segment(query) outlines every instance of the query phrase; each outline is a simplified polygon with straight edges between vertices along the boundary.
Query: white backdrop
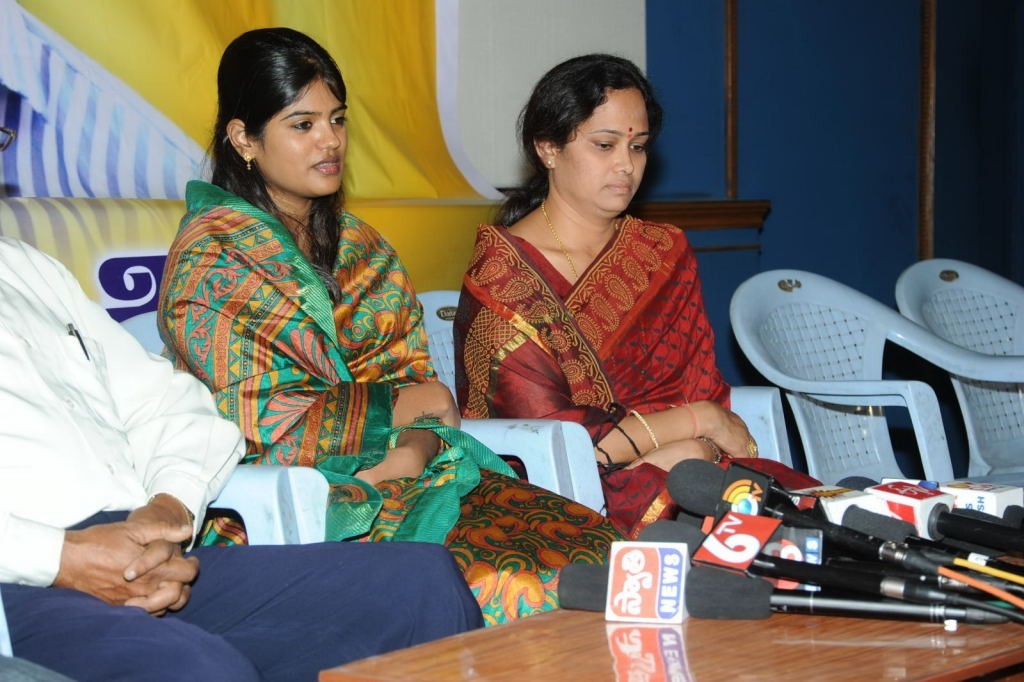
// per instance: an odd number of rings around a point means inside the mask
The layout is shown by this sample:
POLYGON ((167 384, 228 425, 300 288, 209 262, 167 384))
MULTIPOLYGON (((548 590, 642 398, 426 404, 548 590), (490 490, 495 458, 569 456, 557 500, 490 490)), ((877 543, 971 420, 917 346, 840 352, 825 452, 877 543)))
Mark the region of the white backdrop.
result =
POLYGON ((569 57, 592 52, 605 52, 629 58, 643 70, 646 66, 645 16, 644 0, 437 0, 438 97, 448 147, 466 178, 482 193, 491 194, 484 185, 501 188, 518 185, 522 180, 522 165, 515 130, 516 119, 537 80, 551 67, 569 57), (453 79, 451 69, 458 70, 453 79))

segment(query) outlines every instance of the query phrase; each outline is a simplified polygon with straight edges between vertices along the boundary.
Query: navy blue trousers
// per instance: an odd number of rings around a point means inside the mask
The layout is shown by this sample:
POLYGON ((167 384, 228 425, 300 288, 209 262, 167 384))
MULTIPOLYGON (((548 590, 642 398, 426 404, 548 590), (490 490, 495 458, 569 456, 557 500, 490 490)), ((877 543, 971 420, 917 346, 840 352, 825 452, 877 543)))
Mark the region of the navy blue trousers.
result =
POLYGON ((90 680, 218 680, 315 680, 319 670, 482 626, 480 610, 448 550, 440 545, 420 543, 326 543, 310 545, 214 547, 197 548, 192 554, 200 559, 200 571, 187 605, 179 611, 155 618, 139 608, 112 606, 76 590, 0 584, 15 655, 83 682, 90 680))

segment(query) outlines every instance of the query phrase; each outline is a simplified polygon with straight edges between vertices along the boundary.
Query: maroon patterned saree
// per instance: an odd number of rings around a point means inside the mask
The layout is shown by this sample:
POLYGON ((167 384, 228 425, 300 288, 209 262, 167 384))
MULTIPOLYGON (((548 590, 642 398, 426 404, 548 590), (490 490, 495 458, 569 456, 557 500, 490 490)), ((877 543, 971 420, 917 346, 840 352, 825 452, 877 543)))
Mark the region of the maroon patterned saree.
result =
MULTIPOLYGON (((713 334, 705 313, 696 260, 682 229, 627 217, 612 240, 573 286, 534 247, 497 226, 479 227, 474 254, 464 281, 456 325, 458 399, 465 417, 551 418, 583 423, 596 444, 631 409, 647 414, 687 402, 708 399, 729 407, 729 388, 716 366, 713 334)), ((609 519, 630 538, 654 520, 673 517, 678 511, 665 490, 665 470, 643 463, 635 468, 601 472, 609 519)), ((778 477, 783 485, 812 486, 816 481, 770 460, 749 461, 778 477)))

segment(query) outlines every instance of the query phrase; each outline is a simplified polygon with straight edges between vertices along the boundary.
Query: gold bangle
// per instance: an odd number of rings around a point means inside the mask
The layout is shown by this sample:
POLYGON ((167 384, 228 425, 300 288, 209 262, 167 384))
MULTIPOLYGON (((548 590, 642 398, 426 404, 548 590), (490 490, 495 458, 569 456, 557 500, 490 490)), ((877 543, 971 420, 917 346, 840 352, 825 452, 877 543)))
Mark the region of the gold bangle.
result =
POLYGON ((714 457, 713 463, 717 464, 721 462, 723 455, 723 453, 719 446, 706 436, 699 436, 695 439, 708 446, 711 450, 714 457))
POLYGON ((630 412, 641 424, 647 432, 656 450, 660 446, 659 443, 652 429, 644 418, 637 410, 633 409, 630 412))

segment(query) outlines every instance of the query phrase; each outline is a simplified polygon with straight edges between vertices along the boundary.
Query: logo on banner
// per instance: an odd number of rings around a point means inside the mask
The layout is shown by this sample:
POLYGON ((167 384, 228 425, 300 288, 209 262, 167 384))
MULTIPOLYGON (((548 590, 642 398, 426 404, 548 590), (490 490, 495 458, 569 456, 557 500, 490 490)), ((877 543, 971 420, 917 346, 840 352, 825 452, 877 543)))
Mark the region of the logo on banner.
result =
POLYGON ((157 309, 157 296, 166 261, 166 254, 138 254, 105 258, 100 264, 97 273, 102 303, 112 317, 119 322, 139 314, 157 309))

